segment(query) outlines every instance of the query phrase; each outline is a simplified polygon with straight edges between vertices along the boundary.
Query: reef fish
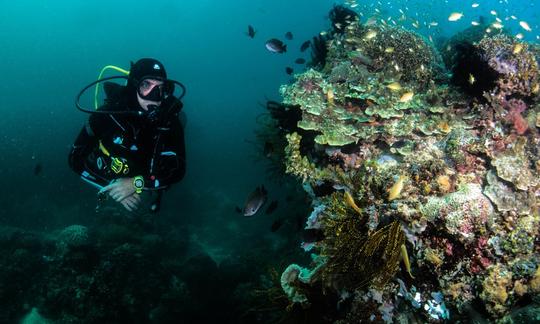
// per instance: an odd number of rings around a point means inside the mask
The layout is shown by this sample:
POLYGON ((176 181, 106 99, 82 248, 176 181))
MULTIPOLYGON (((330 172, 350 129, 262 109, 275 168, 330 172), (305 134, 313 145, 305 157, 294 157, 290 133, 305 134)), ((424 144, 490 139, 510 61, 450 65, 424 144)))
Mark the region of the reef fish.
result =
POLYGON ((287 40, 291 40, 293 39, 293 35, 292 32, 288 31, 287 33, 286 31, 285 37, 287 40))
POLYGON ((302 44, 300 48, 300 51, 303 52, 309 48, 310 46, 310 41, 308 41, 310 40, 306 41, 303 43, 302 44))
POLYGON ((454 22, 452 21, 457 21, 461 19, 463 17, 463 13, 454 12, 453 14, 452 12, 448 18, 448 20, 454 22))
POLYGON ((292 67, 287 67, 286 66, 285 71, 288 75, 291 75, 294 71, 292 67))
POLYGON ((251 216, 255 215, 266 202, 267 198, 267 192, 263 185, 255 189, 247 198, 243 208, 241 209, 237 207, 237 211, 241 212, 245 216, 251 216))
POLYGON ((41 173, 43 169, 42 165, 41 163, 37 163, 34 168, 33 174, 36 176, 39 176, 41 173))
POLYGON ((386 87, 391 90, 394 91, 398 91, 402 89, 402 88, 399 82, 393 82, 389 84, 386 87))
POLYGON ((276 210, 278 206, 278 202, 279 201, 275 200, 270 203, 265 212, 265 214, 270 214, 276 210))
POLYGON ((250 38, 254 38, 254 37, 256 33, 256 32, 253 27, 254 26, 248 25, 248 30, 247 34, 250 38))
POLYGON ((273 38, 273 39, 268 40, 265 44, 266 49, 271 52, 276 53, 282 53, 286 52, 287 46, 281 41, 277 39, 273 38))
POLYGON ((531 32, 529 31, 533 31, 532 30, 528 24, 528 23, 524 21, 520 21, 519 23, 521 27, 525 30, 531 32))
POLYGON ((358 213, 361 215, 362 213, 361 209, 357 206, 351 194, 347 191, 345 191, 344 194, 345 202, 358 213))
POLYGON ((399 101, 403 103, 409 102, 413 98, 414 94, 413 92, 406 92, 400 97, 399 101))
POLYGON ((391 201, 399 197, 404 186, 404 183, 406 179, 406 176, 402 175, 400 175, 398 180, 396 182, 388 191, 389 193, 388 200, 391 201))
POLYGON ((306 62, 305 59, 301 58, 297 58, 295 61, 296 64, 304 64, 306 62))
POLYGON ((300 47, 300 51, 303 52, 307 50, 310 46, 311 45, 311 41, 307 40, 309 41, 305 41, 300 47))

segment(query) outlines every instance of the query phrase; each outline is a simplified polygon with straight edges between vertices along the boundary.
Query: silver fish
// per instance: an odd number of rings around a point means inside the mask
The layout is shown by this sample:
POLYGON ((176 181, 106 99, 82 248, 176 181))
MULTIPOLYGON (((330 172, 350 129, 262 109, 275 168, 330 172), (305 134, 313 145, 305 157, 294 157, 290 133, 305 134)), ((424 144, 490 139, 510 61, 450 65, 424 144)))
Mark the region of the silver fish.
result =
POLYGON ((255 189, 248 197, 242 210, 241 211, 244 216, 252 216, 256 214, 259 210, 265 203, 267 199, 267 192, 263 185, 255 189))

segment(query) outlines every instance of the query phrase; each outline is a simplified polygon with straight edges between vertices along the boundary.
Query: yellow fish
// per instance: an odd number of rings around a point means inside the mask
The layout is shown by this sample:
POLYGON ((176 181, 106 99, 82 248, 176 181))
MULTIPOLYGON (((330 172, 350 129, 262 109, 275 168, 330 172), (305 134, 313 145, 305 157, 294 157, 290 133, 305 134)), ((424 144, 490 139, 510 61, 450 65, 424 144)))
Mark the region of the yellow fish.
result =
POLYGON ((403 94, 399 100, 399 102, 405 103, 411 101, 414 95, 414 93, 412 92, 407 92, 403 94))
POLYGON ((367 40, 369 40, 377 36, 377 32, 373 30, 369 30, 366 34, 364 38, 367 40))
POLYGON ((326 94, 327 100, 327 101, 330 105, 334 105, 334 93, 332 89, 329 89, 326 94))
POLYGON ((448 18, 449 21, 457 21, 463 17, 463 13, 454 12, 453 14, 452 12, 448 18))
POLYGON ((402 89, 402 88, 399 82, 395 82, 388 84, 386 87, 391 90, 394 91, 398 91, 402 89))
POLYGON ((513 49, 513 54, 517 55, 518 54, 522 51, 523 47, 523 45, 519 43, 515 45, 513 49))
POLYGON ((524 21, 520 21, 519 23, 521 27, 525 30, 531 32, 529 31, 533 31, 532 30, 528 24, 528 23, 524 21))
POLYGON ((361 215, 362 211, 361 210, 356 204, 351 194, 347 191, 344 192, 344 197, 347 204, 357 212, 361 215))
POLYGON ((414 278, 411 273, 411 269, 410 262, 405 244, 402 244, 401 247, 401 256, 405 266, 406 271, 407 271, 411 278, 415 279, 414 278))
POLYGON ((394 52, 394 48, 393 47, 389 47, 385 49, 384 52, 387 53, 392 53, 394 52))
POLYGON ((400 194, 404 186, 404 183, 406 179, 406 176, 402 175, 401 174, 399 178, 396 182, 388 191, 389 193, 388 200, 391 201, 399 197, 400 194))
POLYGON ((469 74, 469 78, 468 81, 470 85, 473 85, 474 84, 476 80, 474 76, 471 74, 469 74))

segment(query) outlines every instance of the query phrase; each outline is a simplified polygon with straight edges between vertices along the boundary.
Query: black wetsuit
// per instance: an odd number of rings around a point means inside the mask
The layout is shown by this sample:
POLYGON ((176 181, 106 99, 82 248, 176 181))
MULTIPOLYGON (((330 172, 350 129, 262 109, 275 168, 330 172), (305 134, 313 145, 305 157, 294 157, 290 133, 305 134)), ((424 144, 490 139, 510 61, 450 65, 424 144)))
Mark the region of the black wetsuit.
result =
MULTIPOLYGON (((69 166, 86 181, 99 188, 107 185, 114 179, 125 177, 144 176, 145 189, 161 191, 170 185, 181 180, 185 173, 185 153, 184 132, 178 116, 182 105, 179 100, 171 96, 159 109, 168 110, 157 120, 151 120, 145 116, 140 116, 133 114, 91 114, 88 123, 83 127, 74 144, 69 156, 69 166)), ((108 111, 141 110, 133 95, 127 95, 127 90, 115 86, 112 91, 110 85, 105 87, 108 97, 105 103, 99 110, 108 111)))

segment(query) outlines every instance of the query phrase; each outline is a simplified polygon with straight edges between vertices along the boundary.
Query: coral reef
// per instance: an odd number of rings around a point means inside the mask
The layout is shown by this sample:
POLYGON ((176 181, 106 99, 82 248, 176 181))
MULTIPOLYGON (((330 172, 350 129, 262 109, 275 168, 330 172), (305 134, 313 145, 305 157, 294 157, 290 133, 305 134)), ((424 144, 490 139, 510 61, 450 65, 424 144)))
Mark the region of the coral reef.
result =
POLYGON ((486 36, 483 27, 473 28, 443 47, 443 58, 455 76, 447 79, 439 52, 416 33, 384 24, 350 22, 344 30, 328 34, 325 40, 327 47, 324 66, 296 75, 294 81, 280 88, 284 105, 298 112, 295 116, 297 129, 290 129, 282 135, 288 141, 283 162, 287 172, 299 180, 312 199, 313 211, 306 224, 306 230, 322 230, 324 237, 302 243, 303 248, 324 258, 316 276, 301 280, 302 266, 295 264, 287 268, 282 278, 302 285, 283 285, 291 302, 309 309, 312 300, 326 296, 338 296, 338 306, 345 305, 333 320, 342 323, 365 321, 399 321, 407 317, 422 321, 466 320, 476 316, 491 320, 507 318, 520 307, 535 307, 534 296, 538 294, 540 249, 537 238, 540 219, 540 124, 539 72, 535 47, 496 31, 486 36), (322 183, 326 189, 323 194, 314 194, 322 183))

